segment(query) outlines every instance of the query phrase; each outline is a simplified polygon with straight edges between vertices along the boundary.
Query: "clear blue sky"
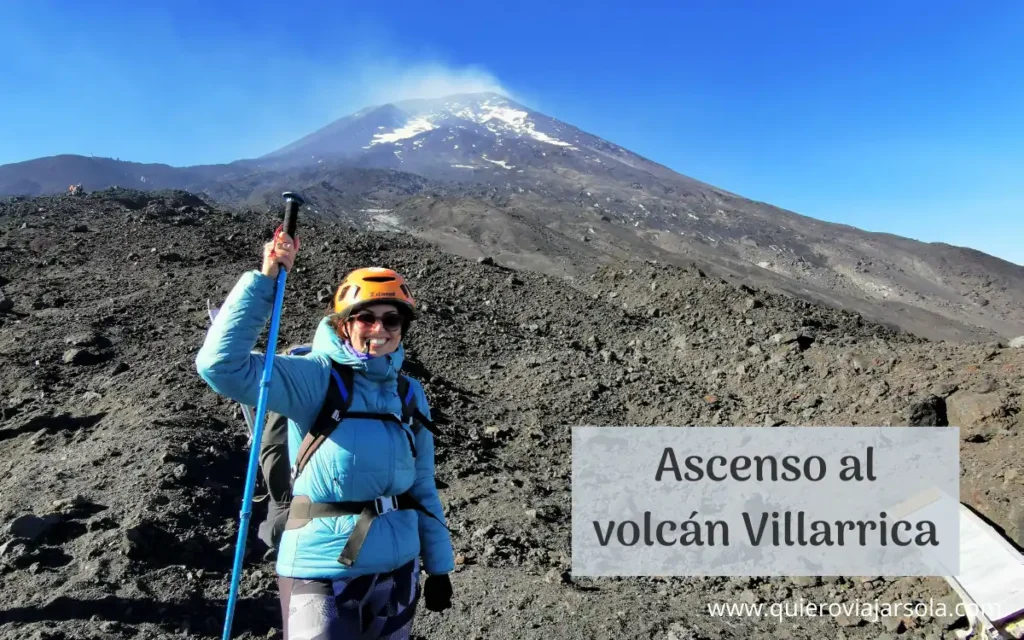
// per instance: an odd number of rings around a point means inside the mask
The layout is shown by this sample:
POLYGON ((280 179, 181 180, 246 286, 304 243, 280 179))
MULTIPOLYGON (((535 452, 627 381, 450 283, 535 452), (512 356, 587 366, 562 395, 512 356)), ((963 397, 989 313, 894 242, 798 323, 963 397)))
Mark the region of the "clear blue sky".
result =
POLYGON ((745 1, 580 3, 562 2, 404 2, 176 0, 159 9, 128 2, 32 2, 0 2, 0 164, 60 153, 80 153, 178 165, 220 162, 263 154, 362 106, 427 91, 500 87, 521 102, 703 181, 804 214, 873 230, 973 247, 1024 265, 1024 1, 917 0, 844 2, 745 1))

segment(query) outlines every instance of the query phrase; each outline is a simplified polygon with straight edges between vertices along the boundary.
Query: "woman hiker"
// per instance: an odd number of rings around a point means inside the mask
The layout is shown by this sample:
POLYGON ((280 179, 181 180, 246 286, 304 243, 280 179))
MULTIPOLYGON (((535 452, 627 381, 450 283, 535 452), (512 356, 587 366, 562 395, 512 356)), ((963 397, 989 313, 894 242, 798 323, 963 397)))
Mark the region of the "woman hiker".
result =
MULTIPOLYGON (((437 612, 450 608, 452 591, 448 573, 454 569, 454 553, 434 478, 434 444, 427 401, 421 384, 407 377, 405 399, 399 395, 404 349, 402 340, 416 314, 416 304, 402 277, 389 269, 369 268, 350 272, 334 296, 334 312, 320 321, 309 354, 275 356, 266 410, 288 417, 288 451, 293 473, 292 501, 276 559, 285 640, 312 638, 408 638, 420 595, 419 576, 421 568, 427 573, 422 592, 425 608, 437 612), (414 402, 416 419, 410 419, 405 408, 414 402)), ((226 298, 195 360, 199 375, 219 394, 249 406, 256 406, 265 356, 252 352, 272 312, 276 277, 280 266, 290 270, 299 247, 282 231, 264 246, 263 270, 245 272, 226 298)))

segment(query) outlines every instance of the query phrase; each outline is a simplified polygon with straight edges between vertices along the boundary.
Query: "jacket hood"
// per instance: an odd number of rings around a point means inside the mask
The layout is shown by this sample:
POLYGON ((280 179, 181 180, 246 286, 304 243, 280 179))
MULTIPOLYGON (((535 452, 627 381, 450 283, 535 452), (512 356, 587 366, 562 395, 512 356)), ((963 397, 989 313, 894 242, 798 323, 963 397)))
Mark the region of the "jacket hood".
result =
POLYGON ((383 380, 396 377, 404 361, 404 345, 400 344, 397 350, 385 356, 364 356, 358 352, 336 333, 330 322, 330 317, 325 317, 320 322, 315 333, 311 350, 323 353, 339 364, 347 365, 369 377, 375 380, 383 380))

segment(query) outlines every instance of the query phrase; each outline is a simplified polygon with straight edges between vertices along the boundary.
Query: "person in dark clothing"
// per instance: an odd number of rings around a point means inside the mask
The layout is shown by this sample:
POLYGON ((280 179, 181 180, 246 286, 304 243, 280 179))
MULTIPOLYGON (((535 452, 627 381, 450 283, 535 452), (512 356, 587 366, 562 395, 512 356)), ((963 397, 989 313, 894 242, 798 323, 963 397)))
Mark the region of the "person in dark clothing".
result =
POLYGON ((265 484, 268 490, 267 516, 258 528, 258 536, 269 548, 266 558, 273 557, 276 553, 288 516, 290 501, 290 470, 288 452, 288 418, 279 414, 269 412, 265 424, 259 454, 260 466, 265 484))

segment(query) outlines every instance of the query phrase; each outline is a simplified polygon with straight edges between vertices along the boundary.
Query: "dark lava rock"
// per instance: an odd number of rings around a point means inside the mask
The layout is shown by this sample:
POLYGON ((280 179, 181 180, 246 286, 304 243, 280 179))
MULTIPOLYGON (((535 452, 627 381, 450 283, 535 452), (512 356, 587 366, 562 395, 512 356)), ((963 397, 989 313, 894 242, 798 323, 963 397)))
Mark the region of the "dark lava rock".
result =
POLYGON ((18 517, 8 526, 8 532, 16 538, 22 538, 31 541, 37 540, 55 525, 60 523, 62 519, 59 515, 51 514, 43 517, 39 517, 35 515, 29 514, 18 517))
POLYGON ((109 346, 109 341, 104 338, 99 334, 95 332, 79 332, 65 337, 65 343, 73 347, 109 346))
POLYGON ((934 395, 930 395, 922 400, 914 403, 909 406, 906 413, 906 417, 908 426, 948 426, 945 400, 938 396, 934 395))
POLYGON ((88 366, 100 363, 107 359, 104 355, 88 349, 75 348, 65 351, 63 358, 63 363, 79 366, 88 366))

